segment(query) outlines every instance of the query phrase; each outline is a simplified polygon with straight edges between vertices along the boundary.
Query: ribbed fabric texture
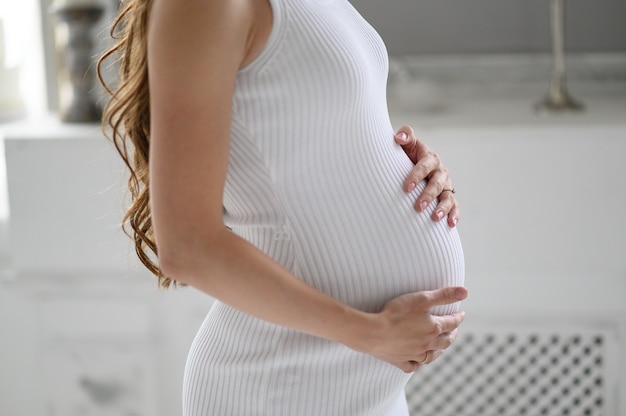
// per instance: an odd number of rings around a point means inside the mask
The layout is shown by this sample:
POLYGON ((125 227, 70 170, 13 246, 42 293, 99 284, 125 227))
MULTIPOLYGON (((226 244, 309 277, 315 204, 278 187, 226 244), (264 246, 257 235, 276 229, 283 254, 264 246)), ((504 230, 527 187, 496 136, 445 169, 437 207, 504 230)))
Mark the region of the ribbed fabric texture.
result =
MULTIPOLYGON (((412 208, 423 183, 409 195, 401 187, 413 164, 395 142, 386 104, 387 52, 380 37, 346 0, 271 0, 275 22, 267 45, 257 60, 239 72, 234 99, 229 168, 224 196, 225 220, 232 229, 309 284, 344 302, 365 311, 378 311, 390 299, 407 292, 464 284, 464 259, 457 230, 431 220, 434 203, 422 214, 412 208)), ((410 376, 386 363, 332 342, 282 328, 246 315, 217 301, 200 329, 189 353, 184 382, 184 416, 228 415, 315 416, 408 415, 402 391, 410 376)), ((434 313, 447 314, 457 310, 457 304, 433 309, 434 313)))

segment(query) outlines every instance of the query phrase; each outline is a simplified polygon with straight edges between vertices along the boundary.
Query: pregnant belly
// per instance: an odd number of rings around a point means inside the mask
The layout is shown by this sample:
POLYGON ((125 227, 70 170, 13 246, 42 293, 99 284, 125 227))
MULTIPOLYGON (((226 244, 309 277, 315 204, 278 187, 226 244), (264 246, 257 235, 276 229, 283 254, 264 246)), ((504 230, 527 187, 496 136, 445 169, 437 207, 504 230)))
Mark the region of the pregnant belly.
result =
MULTIPOLYGON (((294 220, 283 228, 290 237, 294 258, 294 271, 299 277, 328 294, 362 310, 376 312, 389 300, 399 295, 413 291, 430 290, 464 283, 464 260, 460 239, 456 229, 448 226, 445 221, 435 223, 431 218, 435 203, 431 204, 425 212, 417 213, 413 207, 416 196, 423 188, 423 183, 409 196, 399 186, 395 189, 388 187, 370 190, 367 195, 350 196, 335 194, 334 198, 326 199, 313 210, 303 205, 294 220)), ((458 309, 458 304, 435 308, 432 313, 448 314, 458 309)))
MULTIPOLYGON (((284 212, 282 223, 233 229, 309 284, 334 297, 361 310, 373 312, 380 310, 387 301, 401 294, 464 284, 464 259, 460 240, 456 228, 450 228, 445 221, 434 222, 431 218, 436 202, 432 203, 425 212, 417 213, 414 208, 415 200, 426 184, 422 183, 410 194, 405 193, 402 184, 412 165, 401 150, 388 155, 377 162, 370 160, 356 171, 363 172, 359 184, 340 171, 335 174, 303 168, 303 175, 278 192, 284 199, 280 202, 284 212)), ((436 307, 432 313, 449 314, 458 308, 457 304, 436 307)), ((340 166, 339 161, 326 166, 340 166)))
MULTIPOLYGON (((433 207, 423 213, 417 213, 411 206, 396 208, 396 212, 374 212, 342 216, 340 223, 325 224, 319 221, 309 228, 299 225, 301 232, 295 233, 294 246, 296 257, 296 274, 324 292, 362 310, 376 312, 389 300, 399 295, 410 292, 436 289, 447 286, 464 285, 464 261, 461 243, 456 228, 449 228, 445 222, 433 222, 430 217, 433 207)), ((456 310, 458 305, 436 308, 432 313, 447 314, 456 310)))
MULTIPOLYGON (((313 218, 302 212, 295 220, 270 226, 240 227, 234 226, 233 231, 242 236, 306 282, 333 297, 364 311, 373 312, 379 311, 387 301, 401 294, 464 284, 464 258, 460 239, 456 228, 451 228, 444 222, 434 222, 430 217, 435 204, 422 213, 417 213, 410 204, 404 207, 395 207, 392 212, 378 212, 357 213, 335 212, 328 215, 318 210, 313 218)), ((458 303, 434 308, 431 312, 442 315, 455 312, 459 307, 458 303)))

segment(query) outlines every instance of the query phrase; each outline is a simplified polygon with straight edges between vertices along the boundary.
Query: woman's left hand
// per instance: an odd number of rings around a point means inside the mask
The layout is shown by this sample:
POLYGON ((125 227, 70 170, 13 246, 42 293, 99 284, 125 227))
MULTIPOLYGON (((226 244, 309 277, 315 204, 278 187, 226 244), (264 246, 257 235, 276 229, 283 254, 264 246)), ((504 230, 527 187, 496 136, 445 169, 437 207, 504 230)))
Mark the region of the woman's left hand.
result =
POLYGON ((438 199, 438 203, 432 215, 433 220, 438 221, 446 217, 449 227, 455 227, 459 219, 459 207, 455 197, 448 169, 444 166, 438 154, 431 149, 424 143, 415 137, 413 129, 405 124, 396 133, 395 140, 403 149, 415 165, 405 181, 404 188, 406 192, 411 192, 421 180, 427 179, 427 183, 425 188, 419 196, 415 206, 418 211, 422 212, 433 200, 438 199))

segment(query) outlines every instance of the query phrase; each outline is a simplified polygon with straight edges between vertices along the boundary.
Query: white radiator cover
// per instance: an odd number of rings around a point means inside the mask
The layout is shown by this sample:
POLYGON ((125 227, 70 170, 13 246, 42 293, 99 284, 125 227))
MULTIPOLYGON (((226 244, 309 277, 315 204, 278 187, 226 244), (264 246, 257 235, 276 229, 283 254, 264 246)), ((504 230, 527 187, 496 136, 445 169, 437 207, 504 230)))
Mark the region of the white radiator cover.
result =
POLYGON ((537 325, 520 324, 514 320, 487 325, 463 327, 455 343, 435 362, 419 369, 408 384, 406 391, 412 416, 430 415, 445 416, 473 415, 490 416, 587 416, 616 415, 618 411, 619 367, 619 327, 617 323, 593 323, 572 325, 575 319, 566 321, 544 323, 537 325))

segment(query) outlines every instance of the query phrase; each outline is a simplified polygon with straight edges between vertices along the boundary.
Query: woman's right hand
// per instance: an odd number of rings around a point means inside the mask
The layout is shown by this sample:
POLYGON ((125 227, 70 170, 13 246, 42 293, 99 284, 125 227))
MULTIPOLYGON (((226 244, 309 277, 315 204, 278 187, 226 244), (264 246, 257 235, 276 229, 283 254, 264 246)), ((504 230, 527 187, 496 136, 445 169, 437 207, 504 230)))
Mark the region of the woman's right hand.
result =
POLYGON ((374 314, 374 319, 380 330, 369 332, 367 346, 364 351, 380 359, 390 363, 408 373, 416 371, 420 365, 428 364, 438 358, 446 348, 450 346, 456 337, 458 328, 465 316, 464 312, 457 312, 451 315, 438 316, 430 314, 429 310, 434 306, 454 303, 467 298, 468 292, 464 287, 447 287, 438 290, 414 292, 402 295, 393 299, 386 304, 380 313, 374 314))

